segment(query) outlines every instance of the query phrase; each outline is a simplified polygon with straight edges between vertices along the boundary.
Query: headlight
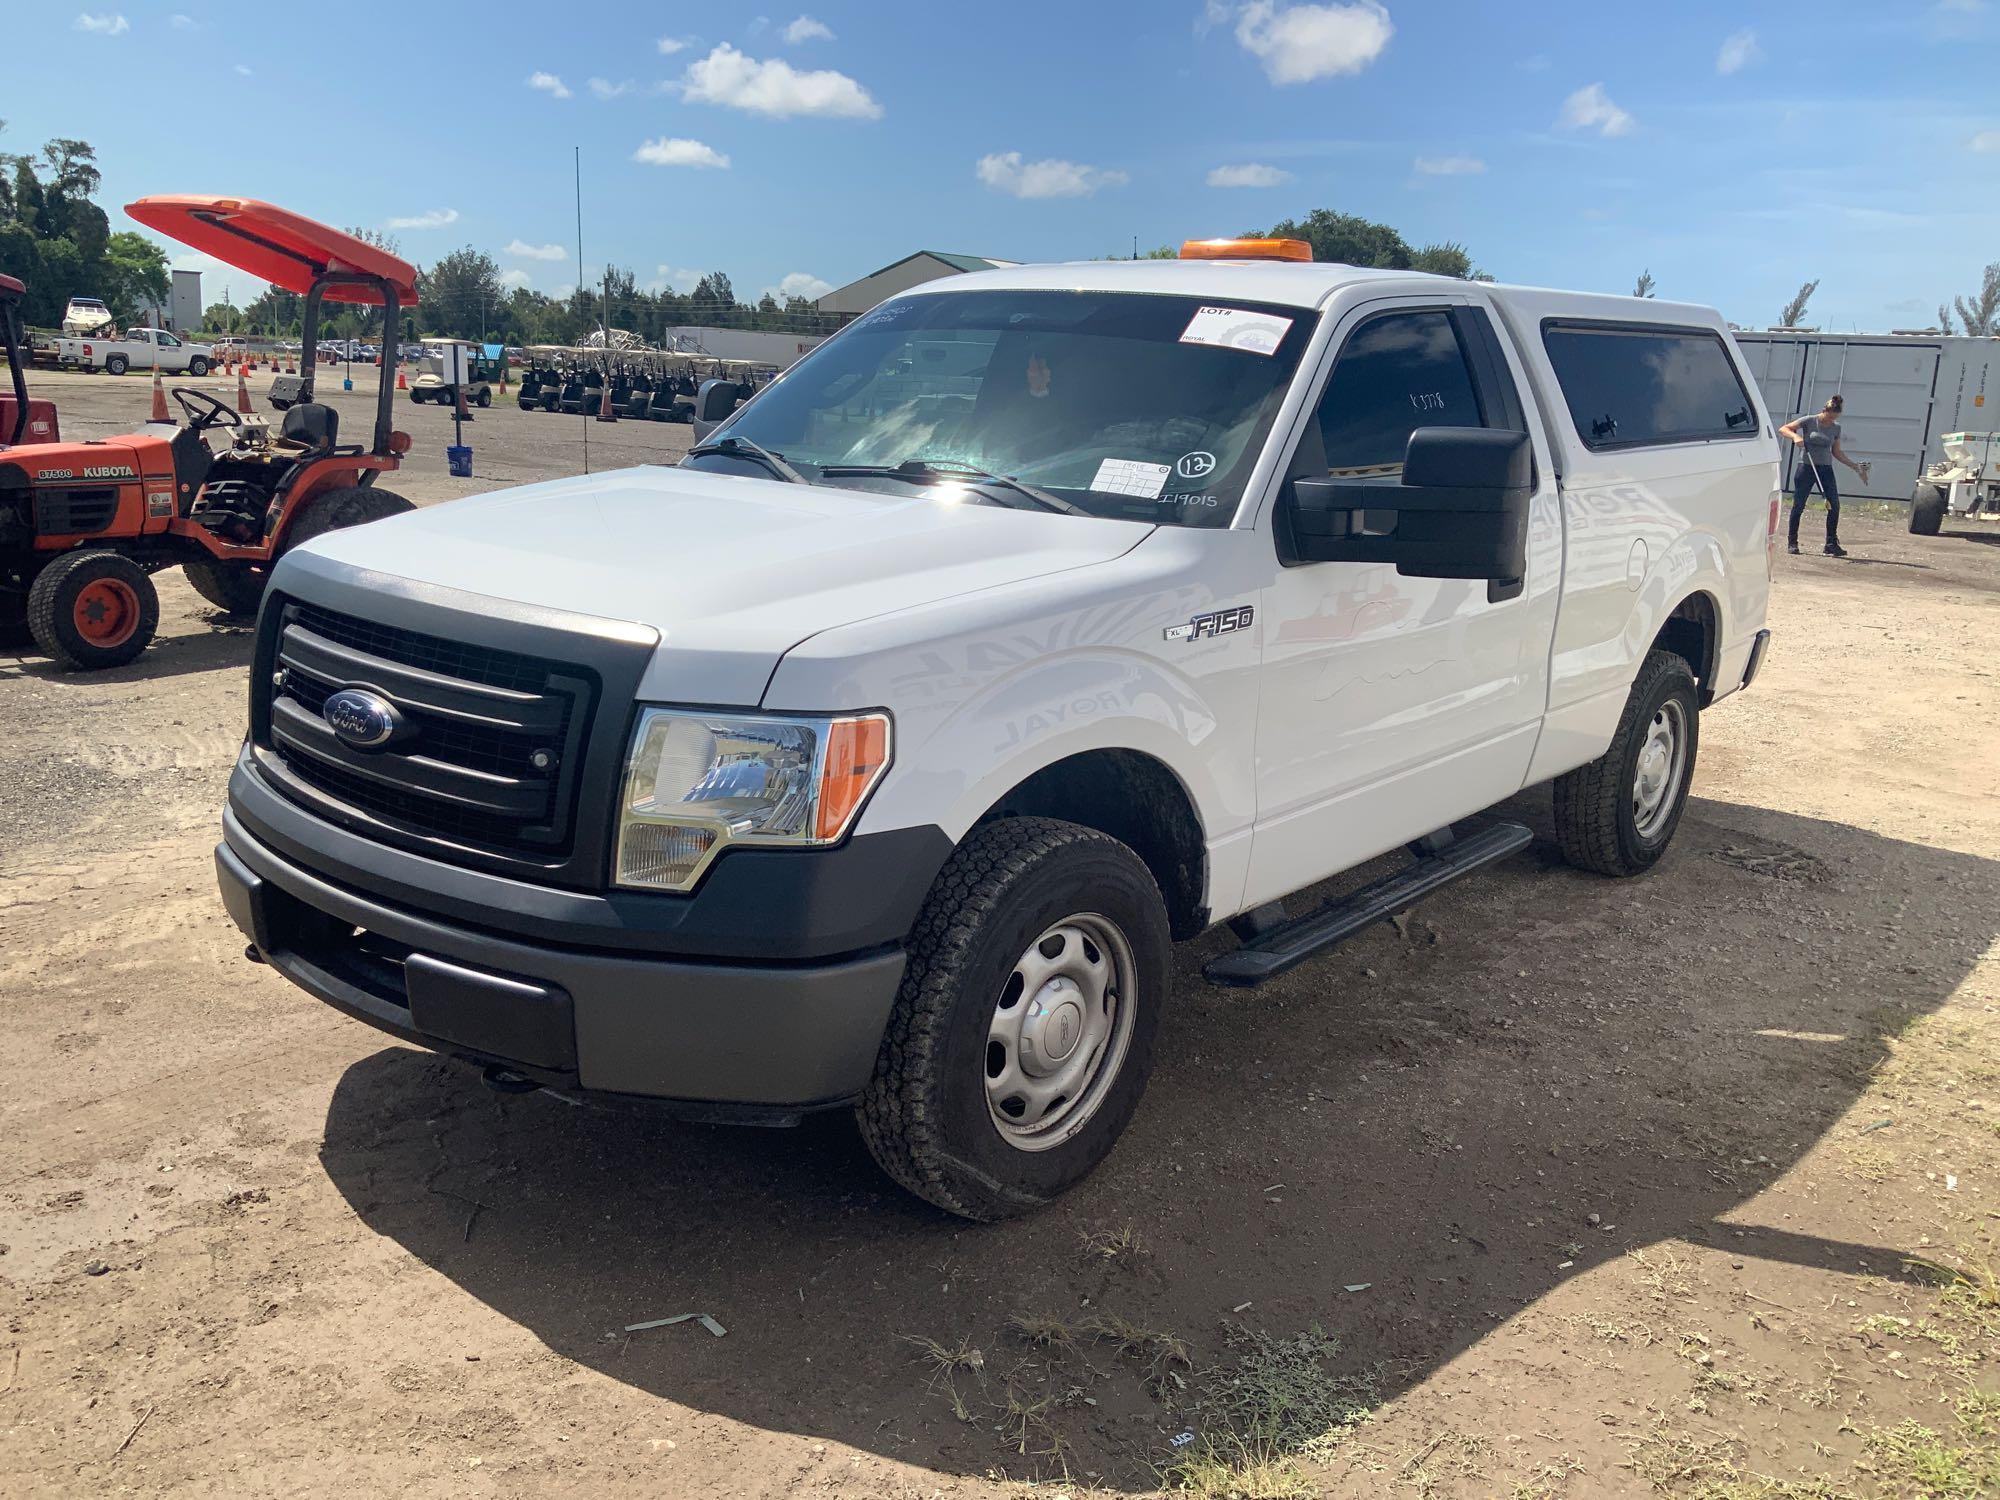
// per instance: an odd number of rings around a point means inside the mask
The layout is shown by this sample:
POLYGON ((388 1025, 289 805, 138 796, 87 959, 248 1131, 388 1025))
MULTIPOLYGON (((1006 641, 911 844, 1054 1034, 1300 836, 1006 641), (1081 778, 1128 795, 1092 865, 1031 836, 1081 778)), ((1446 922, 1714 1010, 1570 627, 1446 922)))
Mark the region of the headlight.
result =
POLYGON ((629 751, 619 812, 616 883, 624 886, 681 891, 689 889, 712 858, 729 844, 807 846, 834 842, 843 836, 889 763, 890 721, 884 713, 830 718, 707 714, 692 710, 651 708, 641 713, 629 751))

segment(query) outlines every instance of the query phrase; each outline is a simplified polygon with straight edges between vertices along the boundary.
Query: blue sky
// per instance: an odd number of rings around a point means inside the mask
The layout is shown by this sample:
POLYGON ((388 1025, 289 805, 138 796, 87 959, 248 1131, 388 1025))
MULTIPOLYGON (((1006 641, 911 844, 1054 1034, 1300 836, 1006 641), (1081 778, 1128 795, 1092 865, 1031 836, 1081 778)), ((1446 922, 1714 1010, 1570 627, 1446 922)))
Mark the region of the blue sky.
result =
POLYGON ((1074 259, 1238 230, 1325 205, 1393 223, 1413 242, 1457 238, 1500 280, 1623 292, 1649 267, 1663 295, 1711 303, 1742 324, 1765 325, 1802 279, 1821 278, 1810 320, 1841 329, 1920 325, 2000 254, 2000 4, 1993 0, 1874 0, 1870 3, 1479 4, 1456 0, 1291 4, 1278 0, 1013 0, 1005 5, 814 0, 763 15, 689 3, 279 6, 212 0, 90 0, 81 7, 12 3, 10 52, 38 65, 9 71, 0 149, 26 151, 59 134, 97 146, 109 209, 148 191, 263 196, 324 220, 389 228, 419 264, 469 242, 493 253, 513 279, 558 292, 576 280, 571 147, 582 147, 586 263, 630 265, 644 283, 724 269, 741 295, 842 283, 921 247, 1033 260, 1074 259))

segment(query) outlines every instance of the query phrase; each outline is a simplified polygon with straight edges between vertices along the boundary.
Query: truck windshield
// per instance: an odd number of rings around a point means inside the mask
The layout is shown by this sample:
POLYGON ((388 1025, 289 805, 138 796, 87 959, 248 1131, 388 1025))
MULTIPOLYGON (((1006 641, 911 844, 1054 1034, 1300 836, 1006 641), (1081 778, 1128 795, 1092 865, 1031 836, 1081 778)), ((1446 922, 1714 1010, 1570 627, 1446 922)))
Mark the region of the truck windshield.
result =
MULTIPOLYGON (((740 411, 724 431, 780 455, 812 482, 853 483, 855 469, 872 470, 871 481, 934 485, 944 469, 972 470, 1010 478, 1093 515, 1197 526, 1228 526, 1310 333, 1314 314, 1299 308, 1145 294, 995 290, 906 296, 882 305, 814 351, 740 411)), ((736 462, 718 453, 692 463, 725 467, 736 462)))

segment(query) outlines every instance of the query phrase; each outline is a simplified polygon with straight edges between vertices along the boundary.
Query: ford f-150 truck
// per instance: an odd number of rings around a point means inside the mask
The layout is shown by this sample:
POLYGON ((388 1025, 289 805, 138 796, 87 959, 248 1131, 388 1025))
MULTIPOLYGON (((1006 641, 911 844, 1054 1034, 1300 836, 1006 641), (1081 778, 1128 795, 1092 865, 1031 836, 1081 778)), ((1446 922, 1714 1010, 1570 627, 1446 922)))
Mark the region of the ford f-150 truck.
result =
POLYGON ((1711 309, 1304 262, 1296 242, 1193 242, 1178 261, 1011 267, 918 287, 865 314, 736 409, 737 386, 714 381, 699 396, 704 437, 679 464, 533 484, 327 535, 287 553, 272 575, 258 627, 248 738, 232 777, 217 863, 223 898, 258 958, 316 996, 396 1036, 476 1063, 497 1087, 657 1103, 688 1116, 776 1122, 850 1105, 878 1162, 905 1187, 962 1216, 991 1220, 1046 1202, 1098 1165, 1140 1105, 1169 988, 1169 945, 1227 921, 1241 942, 1208 963, 1212 981, 1253 985, 1529 839, 1487 809, 1547 781, 1561 853, 1605 876, 1640 876, 1669 848, 1694 775, 1701 715, 1753 679, 1762 660, 1778 465, 1773 426, 1722 320, 1711 309), (1294 893, 1406 847, 1407 864, 1357 891, 1287 912, 1294 893))
POLYGON ((150 370, 156 366, 163 373, 187 373, 198 377, 206 374, 215 359, 211 346, 187 342, 168 330, 141 326, 128 329, 122 337, 63 337, 54 342, 54 359, 59 366, 122 375, 131 369, 150 370))

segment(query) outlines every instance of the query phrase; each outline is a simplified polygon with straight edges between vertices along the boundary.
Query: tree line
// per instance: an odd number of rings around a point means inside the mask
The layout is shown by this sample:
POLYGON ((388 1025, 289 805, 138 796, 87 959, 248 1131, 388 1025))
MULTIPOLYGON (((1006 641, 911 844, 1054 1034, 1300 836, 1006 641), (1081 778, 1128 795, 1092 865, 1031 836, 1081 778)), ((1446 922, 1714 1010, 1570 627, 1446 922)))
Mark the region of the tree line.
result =
POLYGON ((141 308, 165 302, 170 285, 165 254, 157 244, 135 231, 111 232, 106 214, 93 200, 102 180, 93 149, 83 141, 56 137, 35 153, 0 152, 0 270, 27 284, 22 317, 30 325, 56 326, 72 296, 100 297, 122 322, 138 321, 141 308))

